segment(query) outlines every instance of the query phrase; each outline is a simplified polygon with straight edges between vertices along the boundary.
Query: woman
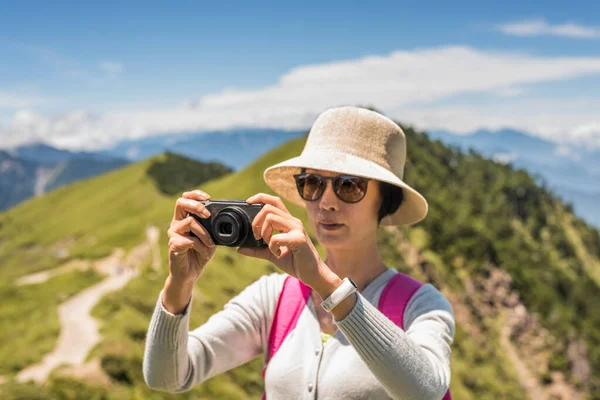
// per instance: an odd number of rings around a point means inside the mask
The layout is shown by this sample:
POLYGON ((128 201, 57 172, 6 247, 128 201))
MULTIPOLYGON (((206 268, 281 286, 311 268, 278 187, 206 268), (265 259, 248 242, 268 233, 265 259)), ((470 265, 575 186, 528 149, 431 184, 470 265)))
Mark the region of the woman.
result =
POLYGON ((409 225, 421 220, 427 215, 427 201, 402 180, 406 151, 405 135, 397 124, 378 113, 357 107, 337 107, 325 111, 315 121, 301 155, 268 168, 264 174, 265 181, 274 192, 287 200, 305 207, 312 230, 327 252, 326 260, 321 259, 300 220, 291 215, 279 197, 262 194, 251 196, 246 202, 266 204, 252 222, 254 237, 264 239, 269 247, 259 249, 239 248, 239 254, 269 260, 283 272, 264 276, 250 285, 203 325, 188 333, 192 289, 216 251, 208 234, 188 212, 205 218, 209 215, 200 202, 210 196, 199 190, 184 193, 176 202, 174 217, 169 230, 170 274, 160 295, 149 327, 144 362, 144 375, 148 385, 158 390, 183 391, 212 377, 249 361, 269 349, 269 335, 286 276, 296 277, 310 290, 310 296, 300 313, 295 329, 289 333, 268 365, 265 376, 266 397, 270 399, 320 398, 325 399, 441 399, 449 388, 451 346, 454 335, 454 317, 451 305, 432 284, 422 285, 406 304, 403 330, 378 310, 377 305, 384 287, 398 273, 383 263, 377 247, 376 232, 379 225, 409 225))

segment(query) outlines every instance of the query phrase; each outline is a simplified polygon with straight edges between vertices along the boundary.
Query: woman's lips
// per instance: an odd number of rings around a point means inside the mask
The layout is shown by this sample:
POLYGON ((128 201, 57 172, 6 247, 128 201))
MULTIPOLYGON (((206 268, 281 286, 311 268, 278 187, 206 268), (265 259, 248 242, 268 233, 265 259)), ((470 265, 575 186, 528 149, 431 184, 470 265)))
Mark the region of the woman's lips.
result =
POLYGON ((327 223, 319 222, 320 226, 325 230, 330 231, 334 231, 341 228, 343 225, 344 224, 327 223))

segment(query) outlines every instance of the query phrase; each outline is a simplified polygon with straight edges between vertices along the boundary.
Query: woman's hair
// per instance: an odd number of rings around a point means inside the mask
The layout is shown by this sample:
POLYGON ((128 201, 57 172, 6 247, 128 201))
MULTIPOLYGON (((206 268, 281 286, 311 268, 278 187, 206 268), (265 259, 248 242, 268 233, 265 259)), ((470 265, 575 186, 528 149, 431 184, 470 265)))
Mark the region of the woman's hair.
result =
MULTIPOLYGON (((378 225, 385 216, 395 213, 401 204, 403 200, 403 192, 402 188, 385 182, 379 181, 379 187, 380 195, 382 199, 382 203, 379 209, 378 214, 378 225)), ((302 168, 300 173, 305 173, 307 168, 302 168)))
POLYGON ((380 195, 382 199, 382 203, 379 209, 378 216, 378 225, 384 217, 390 214, 395 213, 401 204, 403 200, 403 192, 402 188, 385 182, 379 181, 379 187, 380 195))

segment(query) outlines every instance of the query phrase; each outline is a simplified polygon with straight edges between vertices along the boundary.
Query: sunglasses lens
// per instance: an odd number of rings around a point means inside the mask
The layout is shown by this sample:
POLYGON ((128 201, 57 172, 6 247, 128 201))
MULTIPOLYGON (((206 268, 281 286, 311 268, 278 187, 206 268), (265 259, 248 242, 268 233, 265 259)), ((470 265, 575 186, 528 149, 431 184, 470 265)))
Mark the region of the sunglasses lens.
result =
POLYGON ((324 181, 319 176, 311 174, 303 174, 297 178, 297 184, 299 193, 304 200, 311 201, 318 199, 322 195, 324 187, 324 181))
POLYGON ((368 180, 358 177, 341 177, 336 180, 335 185, 336 193, 340 199, 346 202, 351 203, 355 203, 361 200, 365 196, 368 184, 368 180))

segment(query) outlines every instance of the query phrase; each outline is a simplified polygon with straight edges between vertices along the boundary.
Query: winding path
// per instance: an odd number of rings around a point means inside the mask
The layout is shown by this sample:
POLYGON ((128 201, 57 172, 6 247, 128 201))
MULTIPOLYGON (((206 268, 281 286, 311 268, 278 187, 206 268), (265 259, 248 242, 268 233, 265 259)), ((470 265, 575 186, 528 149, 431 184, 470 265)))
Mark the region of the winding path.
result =
MULTIPOLYGON (((45 381, 53 369, 63 364, 79 366, 83 364, 88 353, 101 339, 98 330, 98 322, 89 314, 97 302, 106 294, 124 287, 132 278, 138 274, 137 266, 141 260, 133 260, 129 256, 125 263, 125 268, 121 263, 122 253, 116 252, 98 268, 109 276, 99 283, 84 290, 60 305, 58 309, 61 327, 61 331, 55 349, 44 357, 42 361, 19 372, 16 380, 22 382, 33 380, 39 382, 45 381)), ((150 226, 147 230, 147 241, 131 251, 130 255, 134 254, 138 256, 151 254, 153 259, 153 265, 159 264, 158 237, 158 228, 150 226)))

